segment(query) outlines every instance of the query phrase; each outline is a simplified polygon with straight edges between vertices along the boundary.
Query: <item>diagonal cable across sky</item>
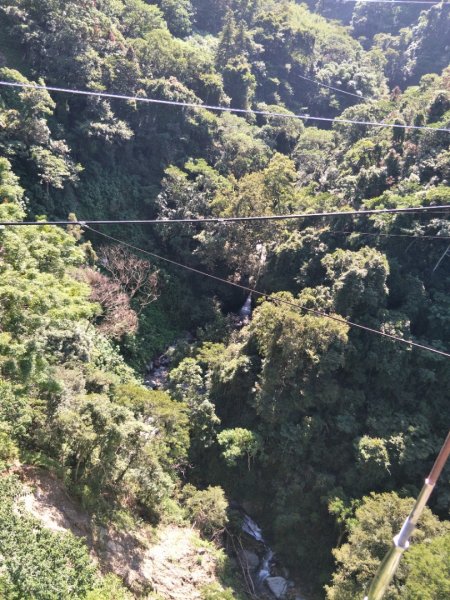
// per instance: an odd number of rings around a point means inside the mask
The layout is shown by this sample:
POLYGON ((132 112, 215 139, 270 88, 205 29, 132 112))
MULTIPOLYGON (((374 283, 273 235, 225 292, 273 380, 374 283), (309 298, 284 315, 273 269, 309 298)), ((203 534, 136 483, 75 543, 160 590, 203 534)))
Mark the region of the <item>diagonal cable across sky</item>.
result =
POLYGON ((238 108, 223 106, 160 99, 105 92, 101 92, 42 85, 27 83, 6 81, 2 80, 0 86, 15 88, 32 89, 52 92, 121 100, 151 104, 173 106, 184 108, 199 109, 222 112, 241 114, 255 115, 267 117, 304 120, 305 121, 316 121, 321 122, 368 126, 399 129, 406 130, 417 130, 450 133, 450 128, 440 127, 434 127, 422 125, 411 125, 405 124, 380 122, 365 120, 357 120, 316 116, 312 116, 308 114, 297 114, 286 112, 276 112, 263 110, 238 108))

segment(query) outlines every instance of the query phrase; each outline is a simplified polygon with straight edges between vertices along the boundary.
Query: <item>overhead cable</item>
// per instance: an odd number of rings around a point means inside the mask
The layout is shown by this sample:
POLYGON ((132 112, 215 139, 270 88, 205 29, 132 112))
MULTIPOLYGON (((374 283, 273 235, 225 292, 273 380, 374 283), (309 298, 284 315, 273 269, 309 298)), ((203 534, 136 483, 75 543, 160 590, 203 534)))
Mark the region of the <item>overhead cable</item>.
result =
POLYGON ((396 238, 400 238, 432 240, 449 240, 450 236, 442 235, 443 236, 438 235, 402 234, 398 234, 379 232, 369 232, 351 231, 331 230, 327 230, 328 233, 333 234, 352 235, 381 237, 396 238))
POLYGON ((0 221, 0 225, 5 226, 38 226, 55 225, 59 226, 82 225, 157 225, 182 224, 227 223, 269 221, 284 221, 300 219, 317 218, 328 218, 344 216, 365 216, 391 214, 425 213, 429 212, 432 214, 443 212, 448 216, 450 209, 450 205, 446 205, 411 207, 401 207, 389 209, 376 209, 345 211, 306 212, 302 213, 269 215, 252 216, 189 218, 161 219, 137 219, 115 220, 69 220, 47 221, 43 220, 33 221, 0 221))
POLYGON ((344 3, 364 3, 368 4, 372 3, 379 4, 410 4, 427 5, 434 6, 439 4, 443 4, 444 6, 450 4, 447 2, 442 2, 436 1, 436 2, 424 0, 343 0, 344 3))
POLYGON ((335 87, 329 85, 312 78, 310 78, 304 75, 297 74, 298 77, 307 81, 311 82, 315 84, 347 95, 355 97, 361 100, 367 101, 371 101, 372 99, 355 93, 349 92, 339 88, 335 87))
POLYGON ((73 89, 16 82, 4 81, 0 81, 0 86, 48 91, 112 99, 124 100, 151 104, 175 106, 186 108, 200 109, 241 114, 258 115, 266 117, 271 117, 293 119, 299 119, 307 121, 314 121, 369 126, 384 128, 394 128, 406 130, 427 130, 435 132, 443 132, 450 133, 450 129, 437 127, 368 121, 314 116, 307 114, 281 113, 254 109, 245 109, 229 107, 159 99, 110 93, 85 90, 73 89))
POLYGON ((345 325, 363 330, 405 345, 427 351, 450 358, 450 353, 445 352, 429 346, 401 338, 397 336, 350 321, 350 320, 302 305, 279 298, 274 299, 268 294, 255 289, 228 280, 162 256, 152 252, 145 250, 109 235, 86 225, 86 228, 105 238, 161 261, 168 263, 183 269, 200 275, 264 298, 267 300, 288 306, 297 310, 305 311, 318 317, 326 318, 345 325))

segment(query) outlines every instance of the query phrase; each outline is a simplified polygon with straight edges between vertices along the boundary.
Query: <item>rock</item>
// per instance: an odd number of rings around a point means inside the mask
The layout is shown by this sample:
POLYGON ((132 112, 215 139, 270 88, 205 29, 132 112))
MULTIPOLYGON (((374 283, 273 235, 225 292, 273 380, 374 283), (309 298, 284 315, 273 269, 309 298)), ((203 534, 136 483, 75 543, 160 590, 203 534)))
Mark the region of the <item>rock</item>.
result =
POLYGON ((278 600, 285 596, 287 589, 287 581, 282 577, 269 577, 264 581, 270 590, 278 600))
POLYGON ((244 549, 240 554, 243 561, 250 569, 257 569, 260 563, 260 559, 256 553, 249 550, 244 549))
POLYGON ((111 552, 115 553, 119 553, 123 551, 123 547, 119 544, 113 541, 114 540, 109 540, 107 543, 107 549, 111 552))
POLYGON ((98 528, 97 535, 100 542, 104 542, 108 535, 108 531, 105 527, 99 526, 98 528))

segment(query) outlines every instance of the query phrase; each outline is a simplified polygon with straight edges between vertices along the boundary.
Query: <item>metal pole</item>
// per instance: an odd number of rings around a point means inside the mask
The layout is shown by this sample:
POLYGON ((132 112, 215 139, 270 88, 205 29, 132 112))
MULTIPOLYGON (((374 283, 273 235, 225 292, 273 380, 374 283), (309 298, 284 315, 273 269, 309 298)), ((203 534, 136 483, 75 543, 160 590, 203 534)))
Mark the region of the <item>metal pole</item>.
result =
POLYGON ((450 249, 450 245, 449 245, 438 261, 433 270, 433 274, 435 272, 443 260, 447 255, 447 254, 450 249))
POLYGON ((392 580, 404 551, 409 547, 409 539, 412 534, 443 469, 450 454, 450 431, 428 477, 425 481, 424 485, 418 497, 410 514, 404 523, 400 532, 393 540, 393 545, 384 558, 372 582, 368 595, 364 600, 381 600, 392 580))

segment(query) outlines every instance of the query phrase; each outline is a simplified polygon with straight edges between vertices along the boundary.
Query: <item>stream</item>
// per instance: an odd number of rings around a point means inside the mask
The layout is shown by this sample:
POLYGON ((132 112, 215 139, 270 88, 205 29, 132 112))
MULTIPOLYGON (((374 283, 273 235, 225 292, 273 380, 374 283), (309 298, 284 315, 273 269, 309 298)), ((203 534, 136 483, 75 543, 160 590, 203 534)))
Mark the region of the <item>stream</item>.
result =
POLYGON ((290 598, 294 600, 306 600, 299 590, 294 582, 288 579, 289 575, 288 571, 275 560, 275 554, 266 541, 264 537, 261 529, 257 524, 249 515, 242 511, 243 517, 241 529, 248 537, 252 538, 251 550, 244 546, 240 554, 240 559, 251 578, 254 590, 254 597, 259 598, 275 598, 279 599, 290 598), (256 548, 254 542, 257 542, 256 548))
MULTIPOLYGON (((183 343, 192 343, 196 340, 192 334, 188 333, 185 336, 175 341, 172 345, 167 348, 163 354, 157 357, 153 358, 147 366, 144 381, 145 386, 151 389, 158 390, 166 389, 168 381, 168 376, 173 358, 175 352, 178 344, 183 343)), ((249 323, 252 313, 252 297, 250 293, 246 299, 238 314, 234 314, 235 320, 234 326, 238 329, 249 323)))

